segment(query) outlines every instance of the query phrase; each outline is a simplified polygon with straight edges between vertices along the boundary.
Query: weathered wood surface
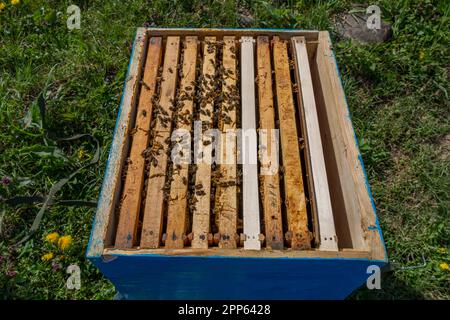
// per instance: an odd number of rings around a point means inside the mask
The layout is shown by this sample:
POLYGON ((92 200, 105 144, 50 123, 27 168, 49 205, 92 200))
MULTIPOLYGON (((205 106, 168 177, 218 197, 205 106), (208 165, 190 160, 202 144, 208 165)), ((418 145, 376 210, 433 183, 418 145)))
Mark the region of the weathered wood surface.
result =
MULTIPOLYGON (((372 259, 384 260, 387 258, 385 249, 376 219, 376 215, 364 171, 361 156, 358 149, 349 112, 333 52, 329 32, 319 32, 319 42, 315 62, 317 72, 315 81, 321 90, 321 99, 323 99, 323 105, 318 118, 322 117, 322 123, 328 126, 330 134, 328 148, 333 150, 333 156, 330 160, 336 162, 337 172, 327 172, 335 182, 339 184, 337 192, 342 193, 343 202, 345 212, 340 212, 346 216, 351 236, 351 247, 360 250, 370 250, 372 259)), ((330 191, 334 192, 336 188, 330 185, 330 191)))
POLYGON ((307 215, 303 181, 296 121, 296 117, 292 91, 292 85, 289 67, 289 63, 288 50, 286 41, 273 37, 273 49, 278 112, 280 127, 282 158, 284 173, 285 204, 287 213, 288 231, 288 235, 291 239, 291 247, 294 249, 310 249, 310 237, 308 227, 308 219, 307 215))
POLYGON ((157 161, 151 164, 150 168, 142 228, 141 241, 140 246, 143 248, 157 248, 160 244, 162 233, 163 216, 165 204, 165 194, 164 187, 166 180, 166 173, 168 165, 168 151, 169 145, 167 141, 170 137, 171 132, 175 93, 178 73, 177 68, 179 59, 180 37, 168 37, 165 50, 164 63, 161 82, 161 88, 158 113, 154 131, 154 140, 152 146, 155 151, 154 159, 157 161))
MULTIPOLYGON (((325 143, 326 147, 333 150, 333 155, 329 154, 327 156, 328 163, 335 161, 336 165, 335 169, 337 172, 331 173, 332 188, 331 193, 338 192, 342 195, 342 207, 336 213, 338 227, 341 222, 341 215, 347 213, 344 223, 350 238, 350 246, 360 248, 365 246, 361 226, 362 222, 359 210, 359 205, 358 200, 355 196, 357 192, 353 181, 351 171, 350 164, 344 154, 347 153, 348 143, 344 139, 339 118, 340 117, 338 107, 342 102, 338 100, 338 97, 333 96, 333 92, 336 92, 338 84, 332 80, 332 71, 327 69, 333 66, 324 54, 333 54, 327 47, 326 39, 322 39, 318 47, 318 53, 316 59, 318 63, 318 70, 321 74, 320 79, 316 79, 322 90, 323 105, 321 110, 319 110, 319 115, 322 119, 322 123, 326 123, 330 134, 328 139, 325 143), (350 220, 359 221, 359 223, 354 223, 350 220), (336 190, 338 185, 340 190, 336 190)), ((334 199, 339 199, 335 194, 334 199)))
MULTIPOLYGON (((173 160, 177 157, 179 161, 173 161, 173 171, 172 175, 173 179, 171 184, 170 195, 168 202, 167 231, 166 229, 167 238, 165 244, 165 248, 183 248, 184 244, 183 236, 186 236, 188 203, 188 185, 189 175, 190 138, 187 150, 175 150, 178 154, 172 152, 173 160)), ((183 56, 182 77, 180 85, 180 92, 178 98, 179 103, 176 121, 177 125, 177 129, 182 130, 180 138, 185 139, 184 134, 190 132, 192 128, 192 123, 194 96, 194 84, 196 77, 196 70, 198 39, 194 36, 189 36, 185 39, 183 56)))
POLYGON ((317 211, 317 218, 319 226, 319 232, 320 240, 319 249, 329 251, 337 251, 338 247, 330 196, 321 137, 313 86, 305 37, 292 37, 293 52, 295 63, 297 82, 299 84, 298 97, 300 113, 304 120, 305 131, 306 137, 306 160, 310 162, 312 181, 312 190, 317 211))
POLYGON ((219 118, 219 128, 222 132, 221 146, 222 147, 219 170, 219 181, 216 192, 216 209, 219 221, 218 222, 220 237, 219 247, 224 248, 237 248, 236 238, 237 232, 237 193, 236 182, 237 168, 236 164, 237 160, 236 147, 236 106, 238 105, 234 99, 238 99, 236 65, 236 41, 234 36, 225 36, 223 39, 223 80, 222 93, 224 97, 221 107, 219 118))
MULTIPOLYGON (((210 138, 205 137, 205 140, 198 143, 202 154, 201 160, 197 165, 195 181, 195 185, 200 187, 201 191, 194 195, 196 200, 194 207, 192 231, 193 235, 192 248, 208 248, 208 235, 210 230, 211 178, 211 166, 212 142, 210 138)), ((200 105, 199 120, 205 125, 200 129, 204 131, 212 127, 213 116, 214 108, 214 95, 211 94, 211 90, 215 85, 214 81, 216 58, 216 37, 205 37, 205 41, 203 49, 203 63, 202 72, 203 80, 201 89, 202 99, 200 105)))
POLYGON ((221 29, 213 28, 147 28, 149 34, 153 36, 181 36, 192 35, 194 34, 200 37, 204 37, 211 36, 219 38, 223 37, 232 36, 238 37, 245 36, 253 36, 253 37, 261 35, 262 33, 267 36, 277 36, 281 39, 288 40, 293 36, 304 36, 309 41, 317 41, 318 37, 319 31, 308 30, 282 29, 263 29, 263 33, 261 29, 229 29, 219 28, 221 29))
POLYGON ((133 118, 135 114, 134 109, 137 101, 139 84, 145 59, 144 54, 148 40, 145 29, 138 28, 135 38, 133 47, 133 51, 128 68, 123 95, 120 106, 120 115, 117 121, 114 136, 109 155, 101 192, 92 232, 89 243, 87 255, 92 257, 101 255, 105 246, 113 244, 114 240, 115 227, 117 223, 116 218, 115 209, 117 204, 120 199, 121 185, 121 175, 122 169, 128 150, 129 143, 128 135, 133 118))
POLYGON ((133 131, 131 147, 123 192, 122 202, 119 213, 119 221, 117 229, 115 245, 118 248, 131 248, 135 241, 141 202, 142 191, 144 182, 145 159, 142 152, 147 146, 149 142, 149 138, 150 124, 152 120, 153 105, 152 98, 155 92, 157 81, 158 70, 161 58, 162 46, 162 37, 152 37, 149 41, 147 56, 140 94, 139 103, 137 108, 135 126, 133 131))
POLYGON ((264 216, 266 247, 279 250, 283 249, 283 237, 280 190, 279 171, 279 162, 278 149, 273 134, 275 134, 275 115, 272 86, 272 69, 269 38, 266 36, 261 36, 257 38, 257 75, 258 91, 259 113, 259 125, 261 142, 260 143, 260 161, 261 165, 260 170, 261 175, 260 178, 261 183, 260 190, 262 201, 262 207, 264 216))
MULTIPOLYGON (((354 247, 365 253, 370 252, 369 258, 385 259, 384 247, 371 200, 370 191, 367 186, 361 159, 354 137, 354 133, 340 82, 335 60, 331 48, 327 32, 316 32, 307 34, 293 33, 283 33, 279 39, 290 40, 291 35, 300 35, 291 40, 292 50, 292 57, 295 61, 296 73, 299 91, 299 111, 295 110, 295 103, 291 106, 296 117, 300 117, 301 128, 294 128, 297 132, 301 129, 305 141, 306 173, 313 209, 313 223, 321 224, 320 228, 314 229, 314 231, 319 230, 316 234, 321 236, 319 249, 314 249, 314 254, 319 257, 332 256, 330 252, 337 250, 336 236, 329 236, 333 231, 325 231, 334 219, 336 232, 339 236, 339 245, 342 249, 354 247), (325 185, 317 180, 328 183, 329 194, 333 200, 328 207, 326 202, 318 200, 327 198, 317 195, 324 192, 325 185), (326 175, 320 166, 320 153, 322 149, 322 167, 326 167, 326 175), (348 237, 342 240, 340 234, 347 231, 348 237), (320 219, 321 213, 327 212, 326 217, 320 219), (325 246, 325 242, 330 240, 334 243, 325 246), (311 70, 304 68, 305 60, 308 65, 311 70), (322 146, 312 140, 321 140, 322 146), (314 121, 314 104, 317 109, 314 121), (321 130, 324 123, 328 130, 321 130), (336 213, 330 211, 338 209, 336 213), (301 35, 307 35, 305 39, 301 35)), ((146 59, 150 59, 151 44, 148 48, 149 55, 145 55, 147 43, 151 40, 144 35, 150 31, 142 29, 138 33, 135 43, 125 86, 123 98, 110 155, 107 171, 96 216, 96 221, 92 234, 88 255, 92 256, 102 254, 104 247, 114 246, 124 252, 132 251, 128 250, 137 245, 135 232, 137 228, 141 201, 141 192, 134 191, 141 189, 144 176, 136 174, 144 157, 137 157, 138 144, 148 144, 148 137, 145 133, 145 124, 140 117, 144 108, 149 117, 148 124, 150 124, 153 108, 159 107, 160 103, 155 103, 155 106, 150 105, 142 106, 138 93, 141 86, 141 96, 151 95, 152 86, 150 81, 146 79, 146 67, 151 66, 146 59), (125 161, 128 165, 123 186, 120 180, 121 173, 125 161), (120 222, 120 219, 128 219, 128 223, 120 222), (115 186, 112 188, 105 188, 106 184, 115 186), (113 225, 118 225, 117 234, 115 229, 113 225), (127 150, 131 151, 127 160, 127 150), (131 232, 123 232, 127 227, 131 232), (128 226, 121 229, 120 224, 128 226), (114 213, 114 207, 120 212, 114 213), (122 199, 121 194, 125 195, 122 199)), ((201 245, 195 246, 195 236, 191 233, 188 241, 192 241, 193 250, 234 250, 237 239, 235 232, 238 228, 234 221, 237 221, 238 201, 236 201, 236 219, 224 220, 223 200, 228 201, 220 192, 235 185, 223 176, 225 165, 219 170, 217 189, 215 202, 218 206, 214 211, 217 215, 218 227, 224 230, 223 225, 231 222, 235 226, 230 234, 224 233, 219 230, 220 239, 214 237, 214 242, 219 244, 219 248, 208 248, 208 240, 210 247, 213 239, 210 233, 210 198, 205 191, 208 207, 207 214, 203 216, 204 223, 203 230, 203 237, 200 241, 201 245)), ((170 228, 175 230, 171 233, 179 236, 174 239, 182 239, 186 230, 186 225, 175 221, 186 220, 186 211, 184 211, 184 219, 181 218, 183 210, 175 210, 175 203, 184 201, 178 201, 177 195, 186 194, 180 189, 180 193, 175 192, 183 179, 176 182, 178 169, 184 177, 183 169, 172 165, 169 169, 176 173, 168 177, 173 180, 169 195, 163 193, 160 219, 160 226, 167 212, 167 228, 163 243, 168 250, 175 250, 183 248, 178 241, 172 241, 169 236, 170 228), (173 211, 169 208, 173 206, 173 211)), ((280 188, 273 193, 271 179, 280 183, 277 175, 267 180, 264 175, 260 175, 261 215, 264 214, 265 241, 268 248, 276 249, 277 243, 270 243, 270 233, 282 233, 281 220, 273 219, 275 213, 281 212, 280 188), (268 201, 269 195, 274 195, 269 202, 268 201), (265 206, 272 209, 266 211, 265 206), (272 219, 268 218, 271 212, 272 219)), ((270 83, 273 79, 267 80, 268 85, 264 85, 264 77, 259 74, 263 69, 259 62, 260 56, 258 45, 257 52, 257 72, 259 128, 270 127, 270 118, 276 118, 270 115, 270 109, 274 110, 269 101, 273 99, 270 83), (263 126, 266 120, 268 124, 263 126)), ((292 231, 294 223, 292 217, 289 213, 292 209, 292 204, 289 200, 289 194, 284 192, 283 198, 287 215, 288 232, 286 236, 293 240, 289 245, 296 249, 308 249, 309 244, 302 243, 304 239, 310 240, 309 230, 307 230, 307 223, 303 223, 304 229, 294 226, 299 232, 292 231), (295 243, 299 238, 301 243, 295 243)), ((282 191, 287 190, 288 180, 293 178, 288 174, 289 168, 286 164, 283 143, 283 139, 288 140, 282 132, 281 137, 283 173, 284 178, 282 191)), ((219 104, 221 116, 219 120, 219 128, 224 132, 224 120, 233 109, 225 107, 226 103, 219 104)), ((276 81, 274 85, 278 107, 282 106, 284 101, 290 100, 283 93, 279 94, 280 86, 276 81)), ((244 76, 241 77, 241 92, 251 91, 250 85, 245 85, 244 76)), ((237 33, 232 35, 236 37, 244 36, 253 37, 258 35, 257 30, 247 34, 237 33)), ((157 248, 161 243, 162 231, 160 227, 157 245, 147 246, 147 248, 157 248)), ((242 115, 237 114, 237 118, 241 117, 243 127, 245 127, 245 111, 241 109, 242 115)), ((151 33, 150 37, 160 37, 164 31, 158 29, 155 33, 151 33)), ((217 30, 212 35, 223 36, 231 35, 230 30, 226 34, 217 30)), ((286 122, 281 115, 282 111, 278 110, 280 127, 286 122)), ((178 33, 177 36, 193 36, 190 30, 183 33, 178 33)), ((156 180, 162 176, 162 169, 155 175, 149 175, 156 180)), ((211 169, 208 163, 209 175, 209 194, 211 191, 211 169)), ((277 49, 277 41, 281 42, 276 36, 273 43, 274 47, 274 54, 277 49)), ((299 135, 297 133, 296 146, 300 151, 302 146, 298 144, 299 135)), ((244 55, 245 50, 241 50, 241 63, 245 60, 244 55)), ((268 68, 270 71, 270 48, 268 44, 269 57, 268 68)), ((274 61, 274 68, 277 70, 277 59, 275 56, 274 61)), ((240 63, 241 75, 246 68, 240 63)), ((249 229, 245 227, 245 209, 244 212, 244 233, 249 229)), ((162 140, 159 133, 156 136, 155 141, 162 140)), ((274 35, 274 33, 264 33, 265 37, 274 35)), ((215 61, 211 64, 219 66, 221 62, 215 61)), ((202 255, 195 251, 189 252, 193 255, 202 255)), ((262 163, 258 170, 262 170, 266 168, 262 163)), ((229 77, 224 77, 224 88, 229 77)), ((165 177, 163 186, 167 187, 168 184, 165 177)), ((304 191, 300 190, 299 195, 304 197, 304 191)), ((288 66, 294 64, 287 58, 288 66)), ((283 249, 282 235, 280 235, 281 247, 283 249)), ((217 57, 226 64, 224 57, 217 57)), ((296 215, 297 223, 302 215, 296 215)), ((194 231, 195 212, 192 226, 194 231)), ((301 201, 299 205, 293 205, 298 208, 302 206, 301 201)), ((273 73, 277 81, 277 71, 273 73)), ((241 236, 241 245, 245 242, 241 236)), ((312 251, 294 251, 299 253, 312 251)), ((240 96, 245 100, 245 93, 240 96)), ((176 32, 174 28, 169 34, 176 32)), ((234 38, 235 47, 238 42, 234 38)), ((214 67, 212 75, 217 71, 214 67)), ((244 182, 242 192, 245 192, 244 182)), ((208 190, 204 185, 203 191, 208 190)), ((177 72, 175 66, 172 71, 177 72)), ((289 143, 291 150, 293 144, 289 143)), ((278 237, 271 238, 275 241, 278 237)), ((235 66, 239 63, 235 60, 235 66)), ((225 156, 219 152, 221 157, 225 156)), ((251 73, 246 73, 249 77, 251 73)), ((146 238, 142 234, 142 239, 146 238)), ((267 255, 264 251, 263 256, 267 255)), ((238 195, 236 191, 236 200, 238 195)), ((237 53, 233 52, 233 56, 237 53)), ((159 154, 156 158, 160 158, 159 154)))

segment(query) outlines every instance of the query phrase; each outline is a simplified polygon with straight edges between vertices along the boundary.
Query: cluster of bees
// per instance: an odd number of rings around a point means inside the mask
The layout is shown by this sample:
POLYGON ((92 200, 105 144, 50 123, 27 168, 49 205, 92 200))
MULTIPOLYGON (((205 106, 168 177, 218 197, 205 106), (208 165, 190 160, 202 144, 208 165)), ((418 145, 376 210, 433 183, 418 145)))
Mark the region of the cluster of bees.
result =
MULTIPOLYGON (((213 41, 202 41, 208 54, 214 54, 215 58, 207 61, 203 59, 203 51, 198 49, 195 80, 187 85, 180 86, 180 79, 183 79, 183 51, 178 65, 166 69, 171 74, 178 73, 178 85, 174 99, 170 100, 169 113, 160 104, 161 85, 165 80, 163 76, 163 66, 159 67, 154 94, 151 98, 152 112, 150 131, 148 132, 150 144, 142 153, 146 161, 146 166, 142 201, 145 202, 149 182, 152 178, 165 176, 165 182, 162 190, 165 202, 176 200, 170 198, 170 191, 174 176, 181 171, 182 165, 172 165, 170 154, 174 143, 168 138, 163 140, 158 132, 182 126, 190 129, 192 138, 193 121, 202 118, 202 131, 214 128, 224 129, 224 127, 239 127, 240 119, 239 109, 241 100, 239 86, 239 62, 236 58, 236 47, 231 45, 229 57, 235 60, 236 66, 235 70, 224 67, 222 58, 225 48, 223 40, 213 41), (163 151, 167 153, 167 165, 165 173, 150 174, 150 168, 159 166, 158 159, 163 151), (208 62, 214 66, 214 74, 203 74, 203 64, 208 62), (193 103, 193 111, 187 110, 185 106, 186 102, 193 103)), ((210 218, 211 234, 214 238, 214 243, 218 243, 218 228, 217 223, 221 208, 216 206, 218 189, 231 187, 237 187, 238 201, 242 201, 239 191, 242 183, 242 167, 237 164, 237 174, 236 179, 226 179, 219 168, 219 164, 213 163, 211 167, 211 185, 208 191, 211 211, 210 218)), ((181 181, 188 189, 187 195, 188 211, 187 219, 190 220, 195 211, 198 198, 208 196, 203 184, 196 184, 196 177, 197 165, 190 163, 187 177, 183 176, 181 181)), ((273 191, 275 187, 270 183, 268 194, 261 194, 262 198, 269 196, 273 208, 278 204, 275 202, 277 194, 273 191)), ((121 179, 125 179, 127 168, 130 164, 129 158, 125 163, 121 179)), ((236 236, 242 231, 242 216, 238 220, 236 236)), ((292 82, 292 89, 295 94, 299 91, 299 85, 292 82)), ((284 178, 284 168, 280 165, 279 170, 280 181, 284 178)), ((289 70, 295 69, 295 62, 289 59, 289 70)), ((304 138, 299 138, 300 149, 304 148, 304 138)), ((203 140, 203 145, 210 145, 214 140, 203 140)), ((263 216, 261 218, 261 230, 264 230, 263 216)), ((145 82, 141 81, 141 86, 150 88, 145 82)), ((288 233, 285 240, 289 240, 293 236, 288 233)), ((123 199, 118 204, 118 213, 123 199)), ((276 120, 276 127, 279 127, 279 120, 276 120)), ((148 116, 146 111, 142 111, 144 116, 148 116)), ((131 130, 130 135, 134 134, 136 130, 131 130)), ((190 159, 194 158, 192 149, 190 159)), ((259 81, 256 77, 255 82, 259 81)))
MULTIPOLYGON (((149 136, 150 145, 141 153, 145 160, 146 166, 142 201, 145 201, 149 180, 156 176, 166 176, 163 191, 165 201, 170 201, 170 190, 174 175, 181 169, 180 165, 173 166, 170 159, 170 153, 173 146, 169 138, 161 141, 158 131, 173 128, 177 125, 183 124, 190 127, 192 132, 193 120, 199 119, 201 115, 205 115, 211 121, 202 121, 203 131, 215 127, 223 129, 224 123, 235 128, 240 119, 237 111, 240 104, 240 93, 236 81, 231 85, 225 80, 231 78, 239 79, 239 72, 225 68, 222 63, 222 54, 224 41, 219 41, 213 42, 203 41, 208 53, 215 53, 217 59, 208 61, 215 65, 215 73, 211 75, 202 73, 203 62, 200 50, 197 58, 196 75, 196 80, 186 86, 177 88, 175 99, 170 101, 172 115, 160 106, 161 85, 165 80, 162 75, 163 67, 159 68, 154 94, 151 99, 153 108, 149 136), (158 166, 158 157, 163 152, 167 152, 168 163, 165 174, 157 174, 150 177, 150 168, 158 166), (186 101, 193 101, 193 112, 184 109, 186 101), (236 112, 236 122, 230 116, 230 112, 236 112)), ((196 164, 190 164, 188 177, 183 177, 181 182, 189 188, 187 196, 190 216, 194 213, 198 197, 207 195, 202 184, 195 184, 195 176, 197 168, 196 164)), ((211 208, 214 214, 215 191, 217 187, 224 188, 239 185, 242 178, 242 172, 239 170, 237 180, 224 181, 218 166, 213 164, 211 170, 211 187, 210 194, 211 208)), ((178 72, 179 80, 182 79, 183 52, 180 63, 175 67, 167 69, 169 73, 178 72)), ((216 234, 217 230, 215 215, 211 213, 211 232, 216 234)), ((232 58, 236 58, 235 48, 231 47, 232 58)), ((209 144, 215 141, 204 141, 204 144, 209 144)), ((142 80, 140 85, 148 87, 142 80)), ((127 162, 122 172, 126 172, 127 162)))

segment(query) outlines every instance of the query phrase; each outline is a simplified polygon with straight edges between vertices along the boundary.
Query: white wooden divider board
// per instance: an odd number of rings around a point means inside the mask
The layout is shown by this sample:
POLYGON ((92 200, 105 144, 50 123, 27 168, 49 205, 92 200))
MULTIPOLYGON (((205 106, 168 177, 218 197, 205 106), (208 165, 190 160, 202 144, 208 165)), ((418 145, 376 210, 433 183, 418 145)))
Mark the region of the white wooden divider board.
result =
POLYGON ((243 222, 245 239, 244 244, 244 249, 257 250, 261 250, 261 244, 259 239, 260 229, 258 180, 257 157, 256 111, 255 94, 254 55, 254 44, 255 40, 251 37, 241 37, 241 79, 242 113, 241 118, 242 124, 241 155, 243 175, 243 222))
POLYGON ((308 57, 306 46, 306 41, 304 37, 292 37, 292 42, 298 75, 300 88, 299 93, 301 96, 303 104, 303 114, 306 126, 305 130, 309 152, 314 193, 316 201, 320 238, 319 250, 330 251, 338 251, 338 247, 333 215, 324 158, 318 118, 308 57))

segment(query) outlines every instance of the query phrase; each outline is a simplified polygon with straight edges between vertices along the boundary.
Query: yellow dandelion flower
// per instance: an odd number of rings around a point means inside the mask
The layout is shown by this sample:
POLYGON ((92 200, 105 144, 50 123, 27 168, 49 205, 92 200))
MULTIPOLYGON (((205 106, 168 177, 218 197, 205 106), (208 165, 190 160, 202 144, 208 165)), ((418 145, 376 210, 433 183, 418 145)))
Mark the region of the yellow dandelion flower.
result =
POLYGON ((47 253, 45 254, 41 257, 42 261, 46 261, 45 262, 52 260, 54 258, 54 254, 50 252, 51 253, 47 253))
POLYGON ((65 250, 71 245, 72 241, 72 237, 69 235, 64 236, 60 237, 58 241, 58 246, 59 244, 60 249, 64 251, 65 250))
POLYGON ((449 270, 449 266, 448 263, 442 263, 439 265, 441 269, 442 270, 446 271, 449 270))
POLYGON ((419 60, 421 60, 422 61, 425 57, 425 52, 421 50, 419 53, 419 60))
POLYGON ((78 155, 78 159, 81 160, 85 157, 86 153, 84 149, 82 147, 80 150, 79 148, 78 155))
POLYGON ((59 238, 59 234, 56 232, 54 232, 49 234, 45 237, 45 241, 46 240, 52 243, 56 243, 57 242, 59 238))
POLYGON ((20 2, 20 0, 11 0, 11 4, 14 5, 18 5, 20 2))
POLYGON ((438 248, 438 253, 442 254, 446 254, 447 253, 447 249, 445 248, 438 248))
POLYGON ((4 8, 5 10, 6 4, 4 2, 0 2, 0 10, 1 12, 4 8))

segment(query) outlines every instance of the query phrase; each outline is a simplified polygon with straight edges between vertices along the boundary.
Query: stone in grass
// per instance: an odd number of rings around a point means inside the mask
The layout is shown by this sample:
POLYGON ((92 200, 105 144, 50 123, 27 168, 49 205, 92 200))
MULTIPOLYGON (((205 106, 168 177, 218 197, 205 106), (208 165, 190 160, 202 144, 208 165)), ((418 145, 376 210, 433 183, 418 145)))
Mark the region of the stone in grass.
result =
POLYGON ((337 17, 335 25, 337 33, 346 38, 350 38, 361 43, 380 43, 389 40, 392 36, 392 26, 381 20, 379 29, 369 29, 367 25, 367 21, 372 14, 366 14, 366 8, 359 6, 354 6, 354 9, 337 17))
POLYGON ((238 21, 241 26, 249 26, 253 24, 254 20, 252 16, 243 14, 238 14, 238 21))
POLYGON ((249 9, 244 7, 240 7, 237 13, 237 20, 240 26, 248 27, 254 23, 254 19, 249 9))

